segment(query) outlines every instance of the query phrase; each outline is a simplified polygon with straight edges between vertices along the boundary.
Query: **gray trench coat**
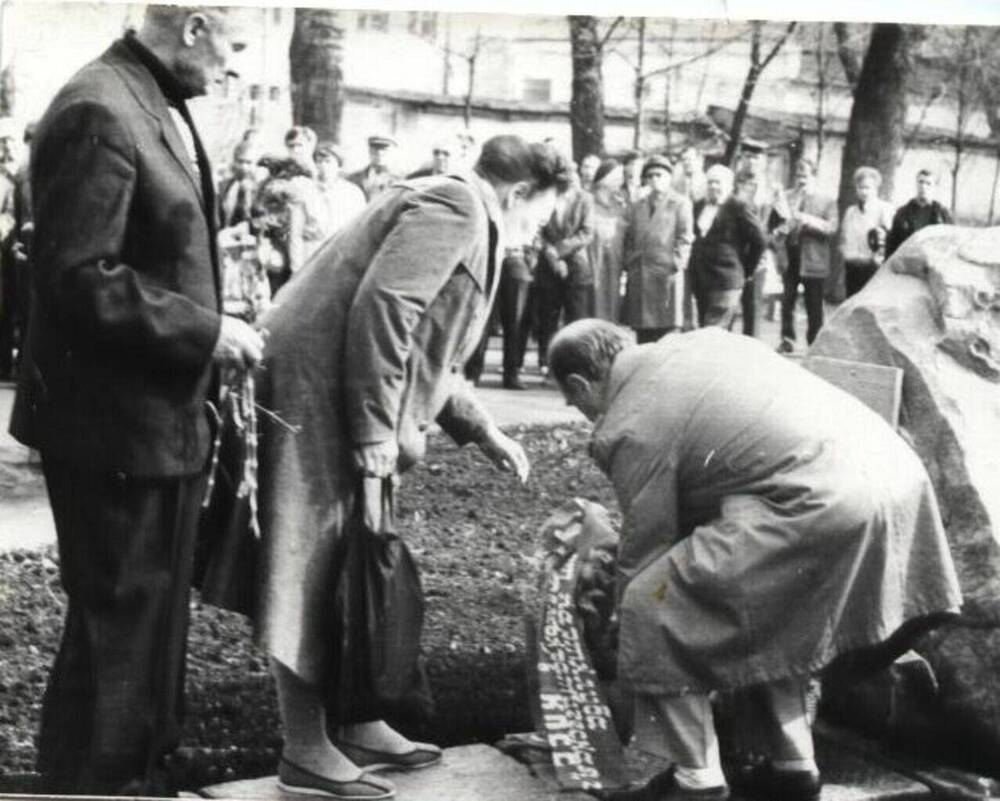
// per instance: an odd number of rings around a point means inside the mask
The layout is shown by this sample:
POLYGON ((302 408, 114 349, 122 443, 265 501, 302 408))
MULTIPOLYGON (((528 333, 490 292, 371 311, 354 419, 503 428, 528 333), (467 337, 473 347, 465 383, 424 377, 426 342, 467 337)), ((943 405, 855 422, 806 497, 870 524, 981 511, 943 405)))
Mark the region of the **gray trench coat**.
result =
POLYGON ((622 352, 612 367, 609 411, 597 422, 592 445, 594 458, 613 480, 626 520, 620 555, 623 591, 620 603, 619 675, 640 693, 663 694, 730 689, 816 672, 842 652, 886 641, 907 620, 957 609, 962 600, 931 484, 919 458, 884 421, 860 402, 776 354, 759 341, 715 329, 701 329, 622 352))
POLYGON ((257 639, 269 654, 309 682, 319 681, 325 669, 329 636, 327 597, 331 553, 351 509, 357 475, 350 458, 356 445, 399 439, 402 468, 422 458, 426 428, 435 420, 460 443, 479 439, 489 421, 462 381, 462 365, 480 338, 499 276, 500 210, 493 188, 472 173, 462 176, 424 178, 398 184, 382 193, 352 225, 335 234, 282 290, 261 323, 268 336, 264 361, 258 371, 259 402, 301 430, 297 434, 263 417, 259 477, 260 518, 265 548, 264 580, 255 622, 257 639))
POLYGON ((628 276, 624 305, 623 322, 634 329, 679 327, 682 321, 678 315, 679 305, 678 293, 682 291, 683 272, 680 279, 677 273, 686 270, 694 235, 691 203, 685 198, 670 191, 654 207, 652 195, 636 201, 630 208, 626 224, 624 247, 624 267, 628 276))

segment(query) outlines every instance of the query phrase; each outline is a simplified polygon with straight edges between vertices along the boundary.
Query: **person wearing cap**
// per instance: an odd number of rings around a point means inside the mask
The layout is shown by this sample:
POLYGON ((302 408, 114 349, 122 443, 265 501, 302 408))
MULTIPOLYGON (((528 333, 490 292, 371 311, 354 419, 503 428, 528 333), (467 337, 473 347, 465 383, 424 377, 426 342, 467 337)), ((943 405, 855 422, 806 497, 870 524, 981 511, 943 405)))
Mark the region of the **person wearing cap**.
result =
POLYGON ((341 175, 341 169, 343 165, 343 154, 337 145, 331 142, 320 142, 315 149, 316 180, 318 189, 325 205, 326 217, 324 228, 328 236, 336 232, 365 208, 366 202, 364 194, 358 186, 341 175))
POLYGON ((574 169, 572 186, 558 200, 551 216, 540 232, 540 245, 535 276, 535 284, 538 320, 538 336, 539 359, 543 361, 549 342, 560 326, 561 318, 566 323, 594 315, 594 274, 587 249, 594 237, 594 204, 591 195, 580 187, 578 173, 574 169))
POLYGON ((594 292, 595 296, 594 317, 618 322, 621 308, 621 276, 623 267, 625 220, 628 209, 619 191, 623 180, 623 170, 621 164, 613 159, 606 159, 599 165, 594 175, 591 192, 594 202, 594 238, 589 247, 589 253, 594 275, 594 292))
POLYGON ((396 141, 391 137, 383 135, 373 135, 368 138, 369 164, 364 168, 348 175, 348 179, 357 185, 365 195, 366 202, 370 202, 400 177, 391 171, 388 164, 390 152, 396 145, 396 141))
POLYGON ((695 236, 688 270, 698 317, 698 327, 719 326, 729 329, 739 310, 742 291, 746 278, 754 273, 765 248, 765 235, 752 209, 741 199, 733 195, 733 171, 724 165, 715 164, 706 171, 706 195, 694 205, 695 236))
POLYGON ((671 189, 671 163, 664 155, 653 155, 646 160, 641 174, 649 194, 629 207, 624 240, 624 266, 627 277, 623 321, 634 330, 640 343, 655 341, 682 323, 680 303, 683 292, 683 274, 686 269, 693 238, 692 210, 690 201, 671 189))

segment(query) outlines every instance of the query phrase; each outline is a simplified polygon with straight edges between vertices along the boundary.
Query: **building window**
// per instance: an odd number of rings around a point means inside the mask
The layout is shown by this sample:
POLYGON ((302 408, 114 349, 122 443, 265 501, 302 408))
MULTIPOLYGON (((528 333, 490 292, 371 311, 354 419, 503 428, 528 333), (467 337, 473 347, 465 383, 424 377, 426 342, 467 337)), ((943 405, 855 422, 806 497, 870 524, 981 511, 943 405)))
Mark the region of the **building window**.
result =
POLYGON ((389 28, 389 13, 380 11, 364 11, 358 13, 357 22, 357 26, 358 30, 366 30, 376 32, 387 32, 389 28))
POLYGON ((437 36, 437 12, 415 11, 409 12, 408 29, 410 34, 434 40, 437 36))
POLYGON ((524 79, 523 100, 530 102, 550 102, 551 98, 551 79, 541 79, 528 78, 524 79))

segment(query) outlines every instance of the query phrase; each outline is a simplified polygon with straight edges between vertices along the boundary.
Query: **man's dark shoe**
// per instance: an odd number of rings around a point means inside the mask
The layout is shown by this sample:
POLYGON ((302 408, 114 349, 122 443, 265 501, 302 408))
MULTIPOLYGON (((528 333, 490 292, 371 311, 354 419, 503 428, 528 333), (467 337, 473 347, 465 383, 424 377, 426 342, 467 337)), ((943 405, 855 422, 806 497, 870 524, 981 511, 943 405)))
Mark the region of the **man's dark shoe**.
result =
POLYGON ((610 791, 600 791, 594 795, 601 801, 727 801, 729 794, 727 787, 723 786, 697 790, 691 790, 679 787, 674 778, 673 768, 655 776, 641 787, 610 791))
POLYGON ((514 375, 515 376, 504 376, 502 383, 503 389, 512 390, 525 390, 526 388, 520 380, 518 376, 514 375))
POLYGON ((738 796, 759 801, 818 801, 821 794, 822 780, 819 774, 808 770, 784 770, 775 768, 768 759, 740 766, 730 778, 733 790, 738 796))

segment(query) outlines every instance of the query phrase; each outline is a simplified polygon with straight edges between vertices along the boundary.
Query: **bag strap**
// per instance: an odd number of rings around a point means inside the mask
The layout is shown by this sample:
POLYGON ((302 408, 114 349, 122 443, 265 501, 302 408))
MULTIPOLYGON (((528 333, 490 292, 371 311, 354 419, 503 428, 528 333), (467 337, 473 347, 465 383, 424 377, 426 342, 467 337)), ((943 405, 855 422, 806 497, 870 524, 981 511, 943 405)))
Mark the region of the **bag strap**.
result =
POLYGON ((393 529, 394 517, 393 478, 370 477, 366 476, 362 480, 360 488, 360 501, 363 511, 363 518, 366 528, 375 533, 385 533, 393 529))

